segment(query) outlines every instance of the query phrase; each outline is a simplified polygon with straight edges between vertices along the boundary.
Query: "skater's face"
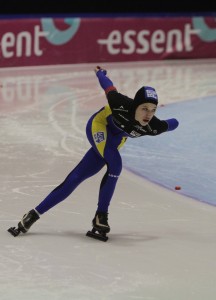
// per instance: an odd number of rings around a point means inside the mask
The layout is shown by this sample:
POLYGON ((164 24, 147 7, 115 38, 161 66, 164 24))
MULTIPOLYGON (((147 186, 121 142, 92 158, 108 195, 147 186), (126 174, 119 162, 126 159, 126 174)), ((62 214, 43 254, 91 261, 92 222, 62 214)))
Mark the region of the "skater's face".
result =
POLYGON ((139 105, 136 110, 135 113, 135 120, 139 122, 142 126, 146 126, 150 121, 154 115, 156 111, 157 106, 155 104, 151 103, 144 103, 140 105, 139 105))

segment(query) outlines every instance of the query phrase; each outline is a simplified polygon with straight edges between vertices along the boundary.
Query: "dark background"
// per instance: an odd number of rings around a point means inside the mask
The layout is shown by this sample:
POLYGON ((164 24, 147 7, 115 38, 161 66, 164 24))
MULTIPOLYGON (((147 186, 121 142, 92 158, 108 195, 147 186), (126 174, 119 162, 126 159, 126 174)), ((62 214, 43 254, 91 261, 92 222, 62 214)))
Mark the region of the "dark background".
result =
POLYGON ((10 15, 16 14, 20 15, 25 14, 31 15, 46 14, 98 14, 98 13, 107 14, 121 13, 126 14, 136 13, 141 14, 151 14, 182 13, 186 14, 195 13, 211 13, 216 12, 216 0, 199 0, 200 4, 198 1, 190 0, 172 0, 174 1, 166 0, 162 1, 154 0, 124 0, 126 1, 120 0, 108 0, 76 0, 78 1, 70 0, 34 0, 36 1, 28 0, 7 0, 9 1, 1 0, 0 15, 10 15))

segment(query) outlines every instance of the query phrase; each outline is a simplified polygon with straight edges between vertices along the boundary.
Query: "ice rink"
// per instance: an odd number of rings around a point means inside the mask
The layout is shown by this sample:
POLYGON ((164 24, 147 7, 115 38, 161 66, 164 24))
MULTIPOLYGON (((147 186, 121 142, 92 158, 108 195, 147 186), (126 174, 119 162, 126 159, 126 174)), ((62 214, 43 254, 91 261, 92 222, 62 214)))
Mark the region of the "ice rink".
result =
POLYGON ((108 242, 102 242, 86 237, 86 232, 91 229, 91 222, 96 210, 99 186, 106 169, 81 184, 67 199, 43 215, 26 235, 22 234, 15 238, 7 232, 8 228, 17 224, 25 213, 40 203, 51 190, 60 184, 81 159, 90 146, 85 135, 85 126, 89 117, 107 103, 104 94, 93 71, 96 64, 86 64, 74 65, 0 69, 0 175, 1 179, 0 194, 0 237, 1 241, 0 254, 0 300, 153 300, 215 300, 216 296, 216 157, 215 117, 216 113, 216 60, 165 61, 103 64, 118 91, 133 98, 137 90, 143 85, 154 86, 159 96, 158 114, 166 119, 174 117, 181 123, 176 131, 153 138, 130 139, 122 150, 124 167, 110 206, 109 221, 111 228, 108 242), (182 190, 176 191, 175 185, 180 185, 182 190))

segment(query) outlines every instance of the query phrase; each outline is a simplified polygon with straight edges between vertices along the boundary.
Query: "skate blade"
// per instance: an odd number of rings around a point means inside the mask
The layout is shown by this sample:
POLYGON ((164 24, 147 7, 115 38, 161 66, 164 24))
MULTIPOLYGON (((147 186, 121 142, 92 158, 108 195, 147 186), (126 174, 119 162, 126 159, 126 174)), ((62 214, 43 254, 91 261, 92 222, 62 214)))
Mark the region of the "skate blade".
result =
POLYGON ((93 229, 92 231, 88 231, 86 234, 86 236, 102 241, 106 242, 108 239, 108 238, 105 233, 101 233, 97 232, 93 229))
POLYGON ((15 237, 19 235, 21 231, 19 228, 12 227, 8 229, 8 232, 15 237))

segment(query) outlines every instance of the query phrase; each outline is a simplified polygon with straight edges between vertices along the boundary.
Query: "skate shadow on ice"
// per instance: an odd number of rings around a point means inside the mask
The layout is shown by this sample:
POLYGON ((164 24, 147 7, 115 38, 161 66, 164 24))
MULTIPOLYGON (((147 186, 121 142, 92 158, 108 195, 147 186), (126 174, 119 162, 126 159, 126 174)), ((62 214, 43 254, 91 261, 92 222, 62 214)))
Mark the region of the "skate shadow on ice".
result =
POLYGON ((149 242, 151 241, 160 239, 160 237, 158 236, 148 235, 141 233, 137 233, 131 232, 129 233, 116 233, 110 234, 109 239, 109 241, 113 243, 114 245, 123 246, 133 246, 134 244, 141 243, 149 242))
MULTIPOLYGON (((147 235, 140 233, 130 232, 132 233, 113 233, 108 235, 109 238, 108 243, 111 243, 115 245, 122 246, 132 246, 137 243, 149 242, 150 241, 160 239, 160 237, 159 236, 147 235)), ((99 242, 101 243, 101 241, 97 241, 86 236, 86 232, 84 231, 67 231, 63 230, 59 231, 50 231, 46 230, 48 231, 27 232, 29 233, 19 235, 19 238, 21 238, 29 236, 33 237, 34 236, 38 236, 36 237, 42 236, 64 238, 68 237, 72 239, 77 239, 86 241, 99 242)))

